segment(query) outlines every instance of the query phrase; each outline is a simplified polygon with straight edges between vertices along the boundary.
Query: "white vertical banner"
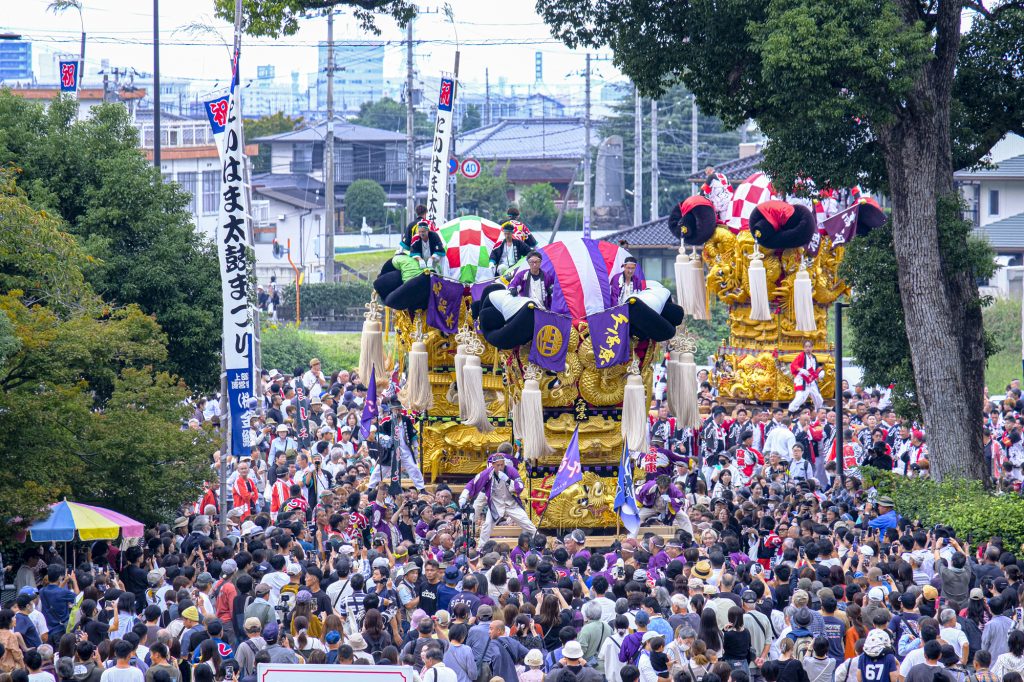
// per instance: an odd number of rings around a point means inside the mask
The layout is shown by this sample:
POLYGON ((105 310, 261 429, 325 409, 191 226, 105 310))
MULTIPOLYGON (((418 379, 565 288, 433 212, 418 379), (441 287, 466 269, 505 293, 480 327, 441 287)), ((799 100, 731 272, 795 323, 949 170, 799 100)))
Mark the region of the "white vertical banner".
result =
POLYGON ((255 302, 254 252, 249 242, 248 215, 244 181, 244 156, 238 87, 233 87, 228 101, 223 141, 221 189, 217 235, 217 243, 222 284, 223 314, 223 357, 227 380, 227 400, 231 429, 231 454, 238 456, 250 454, 249 418, 255 411, 254 341, 255 333, 253 313, 255 302))
POLYGON ((445 221, 451 141, 453 110, 455 94, 455 83, 453 78, 442 77, 440 86, 434 137, 432 145, 426 207, 427 211, 426 217, 439 227, 445 221))

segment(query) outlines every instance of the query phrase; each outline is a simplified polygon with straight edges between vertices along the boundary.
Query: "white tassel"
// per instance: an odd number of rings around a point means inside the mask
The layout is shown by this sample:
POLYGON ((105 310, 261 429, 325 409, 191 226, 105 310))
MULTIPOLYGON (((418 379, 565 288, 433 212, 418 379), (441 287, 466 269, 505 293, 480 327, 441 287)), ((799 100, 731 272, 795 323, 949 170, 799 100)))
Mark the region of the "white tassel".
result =
POLYGON ((465 360, 465 365, 462 371, 463 384, 459 386, 460 407, 465 403, 466 415, 462 423, 474 427, 481 433, 488 433, 494 430, 488 419, 487 407, 484 396, 482 382, 482 369, 479 356, 470 353, 465 360))
POLYGON ((796 331, 812 332, 817 330, 814 314, 813 288, 810 276, 805 268, 801 267, 795 277, 793 291, 793 306, 795 313, 796 331))
POLYGON ((430 410, 433 406, 433 397, 430 385, 429 374, 429 360, 426 345, 422 341, 418 341, 413 344, 409 353, 408 370, 408 381, 405 389, 409 410, 422 411, 430 410))
POLYGON ((690 300, 690 293, 686 286, 686 274, 689 267, 690 258, 685 250, 685 246, 680 246, 679 251, 674 264, 674 268, 676 281, 676 291, 677 303, 683 308, 684 313, 692 315, 692 310, 690 300))
MULTIPOLYGON (((467 346, 468 345, 459 343, 457 347, 454 363, 456 380, 455 387, 459 410, 459 419, 465 421, 467 412, 466 405, 466 397, 464 378, 464 367, 469 356, 467 346)), ((449 403, 453 401, 449 397, 449 403)), ((451 388, 448 393, 451 395, 451 388)))
POLYGON ((648 448, 648 422, 647 418, 648 406, 646 392, 639 374, 629 374, 624 392, 621 423, 622 435, 629 450, 646 452, 648 448))
POLYGON ((766 277, 766 273, 763 262, 763 256, 756 246, 748 267, 748 277, 750 294, 751 314, 751 319, 761 321, 768 321, 772 319, 768 296, 766 277))
POLYGON ((697 403, 697 370, 692 353, 682 353, 679 360, 679 383, 681 394, 680 401, 681 407, 677 417, 682 427, 697 427, 700 423, 699 409, 697 403))
POLYGON ((687 289, 691 296, 692 318, 700 320, 706 320, 710 319, 707 303, 707 297, 702 258, 696 255, 690 261, 687 272, 687 289))
POLYGON ((517 400, 512 403, 510 409, 510 416, 512 420, 512 432, 514 440, 522 440, 522 427, 521 420, 522 416, 521 401, 517 400))
POLYGON ((682 369, 679 365, 679 352, 674 350, 669 355, 669 360, 665 365, 665 398, 669 404, 669 414, 674 416, 678 419, 684 404, 680 401, 680 397, 679 389, 683 386, 680 382, 680 373, 682 369))
POLYGON ((520 408, 521 414, 520 419, 524 456, 527 461, 534 463, 542 457, 553 454, 553 450, 548 444, 545 436, 542 401, 542 397, 538 381, 534 379, 527 379, 524 384, 520 408))
POLYGON ((365 320, 363 326, 362 333, 360 339, 360 350, 358 370, 361 381, 368 384, 371 374, 371 368, 376 367, 375 376, 379 384, 387 379, 387 374, 384 367, 384 353, 382 327, 379 320, 365 320))

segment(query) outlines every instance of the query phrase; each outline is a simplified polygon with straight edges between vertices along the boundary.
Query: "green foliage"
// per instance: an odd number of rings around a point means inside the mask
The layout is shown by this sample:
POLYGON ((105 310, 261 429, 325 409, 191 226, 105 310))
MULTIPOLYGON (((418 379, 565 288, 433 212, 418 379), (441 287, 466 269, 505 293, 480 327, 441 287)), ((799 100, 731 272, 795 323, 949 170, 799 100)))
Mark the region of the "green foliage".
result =
POLYGON ((720 346, 728 341, 729 335, 727 307, 716 298, 712 297, 710 310, 711 314, 711 320, 686 320, 686 328, 696 336, 697 346, 694 356, 697 365, 703 365, 709 363, 709 357, 717 354, 720 346))
MULTIPOLYGON (((378 14, 392 18, 403 26, 417 14, 415 4, 406 0, 243 0, 243 29, 248 35, 277 38, 294 35, 298 31, 300 19, 323 14, 329 8, 335 8, 339 11, 350 11, 359 23, 361 29, 375 35, 381 35, 375 21, 378 14)), ((235 0, 214 0, 217 18, 230 22, 234 22, 235 0)))
POLYGON ((507 178, 507 164, 498 174, 495 162, 484 162, 479 175, 475 178, 458 177, 456 195, 460 215, 475 215, 499 222, 505 217, 508 204, 508 192, 512 188, 507 178))
POLYGON ((371 179, 359 179, 351 183, 345 192, 345 219, 348 226, 361 227, 364 216, 368 224, 372 226, 379 226, 384 220, 386 211, 384 204, 387 199, 386 192, 380 184, 371 179))
MULTIPOLYGON (((256 119, 243 119, 245 140, 249 143, 258 138, 295 130, 303 124, 303 117, 294 118, 284 115, 282 111, 256 119)), ((252 163, 252 169, 254 173, 271 172, 271 144, 260 144, 257 156, 251 157, 252 163)))
POLYGON ((892 497, 898 514, 906 518, 919 520, 927 527, 938 524, 954 528, 959 538, 969 538, 976 542, 985 541, 994 536, 1001 536, 1010 548, 1024 543, 1024 498, 1015 494, 993 494, 985 490, 980 481, 957 478, 949 478, 937 483, 929 479, 909 478, 862 466, 866 487, 874 485, 880 494, 892 497))
MULTIPOLYGON (((691 193, 689 180, 691 169, 692 95, 683 85, 670 86, 658 99, 659 145, 659 216, 667 215, 673 206, 691 193)), ((721 119, 699 110, 698 123, 698 151, 699 173, 708 165, 712 166, 737 158, 738 145, 742 138, 739 131, 725 126, 721 119)), ((612 115, 600 124, 599 133, 602 138, 617 134, 623 138, 624 181, 626 190, 633 189, 635 138, 634 134, 635 118, 634 98, 628 97, 614 106, 612 115)), ((641 118, 643 130, 642 142, 645 166, 642 179, 644 202, 644 214, 648 216, 650 203, 650 100, 645 100, 641 118)), ((624 205, 629 215, 632 211, 633 201, 631 194, 625 194, 624 205)), ((728 178, 735 188, 745 178, 728 178)))
MULTIPOLYGON (((362 308, 372 295, 372 287, 370 282, 361 282, 309 283, 302 285, 300 295, 301 314, 302 319, 321 318, 331 318, 342 315, 354 308, 362 308)), ((278 308, 278 318, 284 320, 294 320, 295 289, 293 284, 281 288, 281 304, 278 308)))
MULTIPOLYGON (((387 97, 375 101, 361 103, 358 115, 353 119, 352 123, 368 127, 395 132, 405 133, 407 126, 407 114, 406 105, 387 97)), ((414 137, 419 140, 431 138, 433 130, 433 122, 427 114, 420 111, 414 111, 414 137)))
POLYGON ((986 384, 993 395, 1003 393, 1011 380, 1021 378, 1021 306, 1019 301, 1012 299, 1000 299, 994 301, 983 310, 984 326, 987 334, 1002 343, 1000 348, 988 358, 986 370, 986 384))
POLYGON ((917 394, 900 295, 895 257, 893 253, 892 228, 890 223, 874 230, 865 237, 859 237, 850 241, 839 273, 851 286, 853 293, 851 306, 844 314, 845 325, 853 329, 852 339, 844 339, 844 351, 855 358, 864 370, 863 384, 887 386, 893 382, 894 406, 898 413, 910 418, 919 418, 920 410, 915 398, 917 394))
MULTIPOLYGON (((174 183, 162 183, 160 175, 138 150, 138 135, 126 108, 116 104, 93 107, 87 119, 77 120, 77 103, 69 97, 56 100, 47 108, 4 91, 0 93, 0 166, 16 166, 20 175, 18 183, 25 190, 32 206, 62 218, 87 255, 79 275, 110 304, 117 306, 135 304, 155 318, 168 337, 168 357, 158 366, 182 377, 193 388, 209 388, 216 383, 219 372, 221 299, 217 257, 213 245, 197 232, 186 206, 192 200, 174 183)), ((55 244, 40 254, 58 263, 67 244, 55 244)))
POLYGON ((461 129, 464 131, 474 130, 481 127, 482 122, 480 106, 475 104, 471 104, 467 106, 461 125, 461 129))
POLYGON ((538 183, 526 187, 522 192, 518 202, 523 220, 533 229, 540 230, 548 230, 553 226, 558 212, 554 202, 558 197, 558 191, 549 183, 538 183))
MULTIPOLYGON (((167 363, 167 339, 154 318, 133 304, 116 308, 106 303, 87 285, 82 269, 103 266, 85 254, 74 238, 61 230, 55 215, 32 210, 25 195, 6 176, 0 184, 0 340, 0 448, 5 454, 5 465, 0 471, 0 505, 7 518, 21 518, 25 525, 45 515, 47 505, 67 494, 72 500, 98 503, 145 521, 165 520, 198 491, 191 483, 206 470, 207 447, 180 429, 189 409, 182 404, 189 392, 181 381, 152 368, 167 363)), ((20 526, 11 523, 0 527, 0 541, 12 535, 20 526)))
POLYGON ((298 328, 293 324, 268 324, 263 327, 261 338, 263 367, 275 368, 287 373, 299 367, 307 367, 311 358, 316 357, 320 359, 325 373, 329 375, 332 371, 350 370, 358 365, 359 347, 359 335, 346 333, 316 333, 298 328))

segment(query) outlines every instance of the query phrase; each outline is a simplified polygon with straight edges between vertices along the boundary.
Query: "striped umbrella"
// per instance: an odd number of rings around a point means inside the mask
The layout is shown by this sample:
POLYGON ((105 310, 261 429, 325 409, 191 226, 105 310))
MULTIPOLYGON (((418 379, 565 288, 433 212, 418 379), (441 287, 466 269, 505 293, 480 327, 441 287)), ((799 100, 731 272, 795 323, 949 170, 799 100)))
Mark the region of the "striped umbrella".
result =
MULTIPOLYGON (((631 255, 628 251, 610 242, 591 239, 571 238, 541 247, 539 251, 542 256, 542 270, 555 276, 551 306, 553 312, 570 315, 575 322, 589 315, 612 307, 610 280, 612 276, 621 272, 624 259, 631 255)), ((643 280, 643 274, 638 264, 637 273, 643 280)), ((526 264, 519 264, 518 269, 525 268, 526 264)))
POLYGON ((492 278, 493 274, 489 264, 490 252, 501 239, 501 227, 496 223, 477 216, 463 216, 452 220, 442 226, 438 231, 445 249, 444 275, 466 284, 470 284, 492 278))
POLYGON ((143 536, 143 524, 123 515, 108 509, 73 502, 63 501, 51 506, 51 515, 46 519, 35 523, 28 529, 32 542, 69 542, 74 540, 76 531, 80 540, 115 540, 122 534, 127 538, 143 536))

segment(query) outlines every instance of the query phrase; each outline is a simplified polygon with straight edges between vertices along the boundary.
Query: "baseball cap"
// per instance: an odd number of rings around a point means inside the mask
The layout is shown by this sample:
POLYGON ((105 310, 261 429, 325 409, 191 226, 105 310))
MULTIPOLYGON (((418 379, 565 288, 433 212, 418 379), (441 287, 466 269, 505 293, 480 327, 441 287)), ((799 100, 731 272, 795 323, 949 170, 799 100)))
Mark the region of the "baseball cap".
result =
POLYGON ((933 586, 929 584, 922 587, 922 594, 925 599, 929 601, 932 601, 938 598, 939 594, 937 589, 933 586))
POLYGON ((658 632, 654 631, 648 631, 644 633, 642 639, 642 643, 644 644, 651 640, 662 636, 658 632))
POLYGON ((867 545, 861 545, 859 549, 861 554, 867 557, 873 557, 875 554, 874 550, 871 546, 867 545))
POLYGON ((25 586, 19 590, 18 595, 28 595, 32 597, 37 596, 38 592, 37 588, 33 586, 25 586))
POLYGON ((645 582, 647 579, 647 572, 643 569, 638 569, 633 572, 632 579, 637 582, 645 582))
POLYGON ((880 587, 875 587, 869 588, 868 595, 868 599, 872 601, 876 601, 881 602, 885 600, 885 594, 884 590, 880 587))
POLYGON ((491 606, 485 604, 479 606, 476 616, 478 621, 490 621, 493 616, 493 610, 491 606))
POLYGON ((339 632, 334 629, 326 634, 324 641, 329 645, 337 644, 340 640, 341 636, 339 632))
POLYGON ((744 603, 756 603, 757 597, 755 593, 751 590, 746 590, 742 593, 741 598, 744 603))
POLYGON ((267 640, 276 640, 279 634, 279 627, 276 621, 269 622, 263 629, 262 634, 263 638, 267 640))
POLYGON ((247 632, 260 632, 262 626, 261 622, 258 618, 254 617, 250 617, 245 619, 244 624, 244 630, 247 632))
POLYGON ((980 588, 973 588, 968 595, 971 600, 984 600, 984 595, 983 590, 980 588))
POLYGON ((255 595, 266 595, 270 593, 271 589, 269 585, 265 583, 257 583, 254 589, 255 595))
POLYGON ((208 572, 201 572, 196 578, 195 585, 201 587, 213 584, 213 579, 212 575, 208 572))
POLYGON ((301 574, 302 570, 301 566, 297 564, 289 564, 287 568, 287 574, 290 576, 296 576, 301 574))
POLYGON ((147 582, 152 586, 157 585, 166 575, 166 569, 162 567, 149 571, 147 575, 147 582))

